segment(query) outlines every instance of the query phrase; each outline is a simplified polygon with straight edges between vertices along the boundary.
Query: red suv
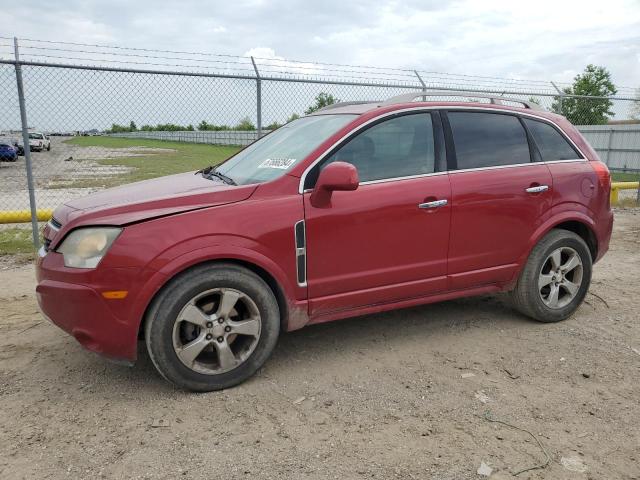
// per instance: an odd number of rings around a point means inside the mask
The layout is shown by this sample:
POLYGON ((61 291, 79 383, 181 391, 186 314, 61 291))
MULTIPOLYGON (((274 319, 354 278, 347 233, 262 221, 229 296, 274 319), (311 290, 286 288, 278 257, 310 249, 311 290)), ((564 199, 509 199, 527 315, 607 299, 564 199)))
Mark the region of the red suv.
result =
POLYGON ((486 102, 412 101, 434 94, 417 92, 376 103, 341 103, 289 123, 252 144, 218 166, 110 189, 60 206, 44 231, 44 245, 37 264, 37 298, 44 314, 88 349, 129 364, 136 360, 138 340, 143 338, 153 363, 166 379, 186 389, 206 391, 226 388, 245 380, 261 367, 274 349, 279 333, 311 324, 467 296, 510 290, 515 306, 528 317, 547 323, 568 318, 582 302, 590 283, 592 266, 608 249, 613 219, 609 203, 610 175, 594 151, 568 120, 524 102, 471 95, 486 102))

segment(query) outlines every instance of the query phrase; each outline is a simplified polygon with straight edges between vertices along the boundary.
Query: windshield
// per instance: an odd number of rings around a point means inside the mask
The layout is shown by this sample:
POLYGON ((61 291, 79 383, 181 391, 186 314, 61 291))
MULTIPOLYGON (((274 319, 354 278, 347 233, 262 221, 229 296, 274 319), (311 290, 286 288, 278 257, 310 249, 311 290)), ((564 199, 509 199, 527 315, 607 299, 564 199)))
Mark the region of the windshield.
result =
POLYGON ((324 115, 307 117, 292 121, 252 144, 218 167, 217 171, 231 178, 239 185, 243 184, 260 183, 272 180, 281 176, 292 168, 331 135, 357 116, 342 114, 340 115, 324 115))
POLYGON ((42 134, 32 133, 33 134, 29 134, 29 138, 32 139, 42 139, 43 137, 43 135, 42 134))

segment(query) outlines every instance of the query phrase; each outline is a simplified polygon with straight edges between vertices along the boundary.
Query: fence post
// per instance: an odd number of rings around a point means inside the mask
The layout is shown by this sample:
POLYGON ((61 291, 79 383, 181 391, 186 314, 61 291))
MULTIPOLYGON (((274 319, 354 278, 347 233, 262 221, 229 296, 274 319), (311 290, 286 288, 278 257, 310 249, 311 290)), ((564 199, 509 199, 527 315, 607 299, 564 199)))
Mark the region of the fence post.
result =
MULTIPOLYGON (((417 70, 414 70, 414 72, 419 81, 422 86, 422 91, 426 93, 427 89, 426 85, 419 74, 417 70)), ((422 96, 422 101, 426 101, 426 96, 422 96)))
POLYGON ((33 180, 31 155, 29 143, 29 138, 27 117, 24 92, 21 63, 19 57, 18 37, 14 37, 15 68, 21 123, 27 178, 27 184, 29 196, 32 230, 33 243, 36 250, 39 249, 39 238, 37 214, 34 185, 33 180))
POLYGON ((256 82, 257 104, 257 126, 258 138, 262 137, 262 111, 261 88, 261 77, 253 56, 251 56, 251 60, 255 71, 256 77, 256 82))
POLYGON ((560 111, 556 113, 558 113, 563 116, 563 102, 564 92, 558 88, 556 84, 552 81, 550 82, 557 92, 558 92, 559 96, 559 107, 560 111))
POLYGON ((612 126, 609 130, 608 144, 606 154, 605 163, 609 168, 610 160, 610 155, 612 147, 612 142, 614 131, 614 130, 612 126))

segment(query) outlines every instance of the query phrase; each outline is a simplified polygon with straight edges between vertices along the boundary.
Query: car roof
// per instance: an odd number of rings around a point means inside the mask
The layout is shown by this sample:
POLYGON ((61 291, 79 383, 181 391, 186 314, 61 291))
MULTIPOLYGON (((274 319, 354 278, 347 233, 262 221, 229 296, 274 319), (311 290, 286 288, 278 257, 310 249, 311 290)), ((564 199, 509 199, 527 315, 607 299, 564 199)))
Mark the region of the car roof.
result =
POLYGON ((323 108, 309 115, 309 116, 341 114, 361 114, 379 107, 381 102, 371 102, 339 102, 330 106, 334 108, 323 108))
POLYGON ((481 92, 453 91, 417 91, 395 96, 383 101, 371 101, 341 102, 333 104, 318 110, 310 115, 349 114, 359 115, 386 107, 384 111, 416 107, 435 108, 439 107, 466 106, 477 108, 487 108, 539 114, 539 116, 548 118, 555 115, 546 111, 535 103, 515 98, 502 97, 481 92), (446 97, 446 100, 427 99, 430 97, 446 97), (416 103, 415 99, 422 99, 416 103))

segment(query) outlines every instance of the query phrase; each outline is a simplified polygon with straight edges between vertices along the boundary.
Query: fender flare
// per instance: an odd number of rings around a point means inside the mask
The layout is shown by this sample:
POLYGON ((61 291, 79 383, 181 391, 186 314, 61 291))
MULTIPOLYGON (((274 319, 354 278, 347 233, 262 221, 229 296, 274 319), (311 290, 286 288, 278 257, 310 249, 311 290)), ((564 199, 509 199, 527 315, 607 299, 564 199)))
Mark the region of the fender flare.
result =
MULTIPOLYGON (((307 300, 296 300, 296 293, 287 276, 280 266, 268 257, 252 249, 237 245, 225 243, 218 243, 202 248, 197 248, 186 251, 172 258, 171 251, 180 249, 184 247, 184 242, 162 253, 162 255, 171 258, 157 269, 147 267, 149 278, 137 296, 132 317, 137 321, 137 332, 144 319, 145 314, 149 306, 158 293, 176 275, 197 265, 208 262, 229 260, 249 263, 258 267, 268 273, 277 283, 281 290, 287 309, 283 316, 284 324, 287 330, 293 329, 289 324, 295 319, 295 328, 299 328, 308 321, 306 306, 307 300)), ((158 263, 157 259, 150 263, 158 263)))
POLYGON ((516 281, 520 273, 533 249, 546 234, 558 225, 570 221, 575 221, 583 224, 595 235, 595 223, 591 217, 584 213, 574 210, 556 213, 541 224, 534 232, 530 239, 526 249, 522 256, 518 260, 519 267, 516 272, 512 281, 516 281))

